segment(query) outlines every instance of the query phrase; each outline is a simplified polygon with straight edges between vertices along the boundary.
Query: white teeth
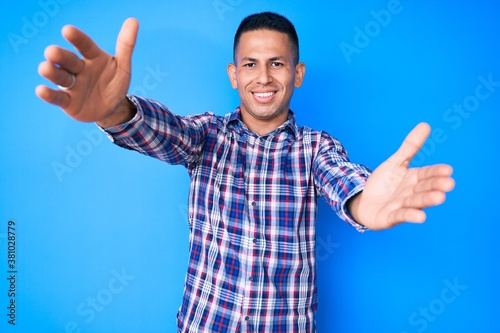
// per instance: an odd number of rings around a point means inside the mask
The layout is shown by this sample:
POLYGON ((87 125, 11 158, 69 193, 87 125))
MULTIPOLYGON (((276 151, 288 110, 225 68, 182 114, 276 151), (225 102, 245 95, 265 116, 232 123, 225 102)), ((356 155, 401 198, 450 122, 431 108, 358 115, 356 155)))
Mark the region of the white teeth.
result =
POLYGON ((261 98, 265 98, 270 97, 275 94, 273 93, 275 92, 267 92, 265 93, 254 93, 257 97, 261 98))

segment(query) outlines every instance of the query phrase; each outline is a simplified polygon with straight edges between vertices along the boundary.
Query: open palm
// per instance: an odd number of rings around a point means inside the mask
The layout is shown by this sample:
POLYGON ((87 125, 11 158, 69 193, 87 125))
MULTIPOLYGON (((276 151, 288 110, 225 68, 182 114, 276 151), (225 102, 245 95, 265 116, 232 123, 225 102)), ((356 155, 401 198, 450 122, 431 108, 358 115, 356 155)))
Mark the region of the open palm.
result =
POLYGON ((109 117, 126 98, 131 76, 131 59, 138 31, 138 22, 134 19, 127 19, 124 23, 117 39, 116 48, 116 53, 114 57, 105 52, 96 45, 91 38, 73 26, 65 26, 62 31, 63 36, 80 52, 83 58, 70 51, 57 46, 46 47, 45 54, 47 61, 41 63, 39 67, 39 73, 46 78, 57 85, 68 86, 73 81, 72 74, 76 78, 74 86, 67 90, 55 90, 43 85, 36 87, 36 94, 42 99, 47 102, 61 107, 68 115, 77 120, 87 122, 99 122, 109 117))
POLYGON ((444 164, 413 168, 409 168, 410 161, 420 149, 430 133, 430 126, 422 122, 408 135, 397 152, 378 167, 369 178, 363 192, 356 198, 356 202, 352 207, 355 218, 358 222, 373 230, 386 229, 403 222, 411 222, 420 223, 425 221, 426 215, 422 209, 441 204, 445 199, 445 192, 452 190, 455 184, 451 177, 452 169, 449 165, 444 164))

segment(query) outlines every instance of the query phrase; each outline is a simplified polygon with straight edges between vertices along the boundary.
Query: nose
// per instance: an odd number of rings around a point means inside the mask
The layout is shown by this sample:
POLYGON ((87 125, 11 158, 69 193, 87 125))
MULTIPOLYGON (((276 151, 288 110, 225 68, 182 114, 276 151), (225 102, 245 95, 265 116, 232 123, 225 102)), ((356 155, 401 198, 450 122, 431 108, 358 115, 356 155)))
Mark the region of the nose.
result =
POLYGON ((257 80, 256 80, 258 84, 265 85, 271 82, 272 82, 272 76, 270 72, 270 68, 267 66, 262 66, 259 70, 257 74, 257 80))

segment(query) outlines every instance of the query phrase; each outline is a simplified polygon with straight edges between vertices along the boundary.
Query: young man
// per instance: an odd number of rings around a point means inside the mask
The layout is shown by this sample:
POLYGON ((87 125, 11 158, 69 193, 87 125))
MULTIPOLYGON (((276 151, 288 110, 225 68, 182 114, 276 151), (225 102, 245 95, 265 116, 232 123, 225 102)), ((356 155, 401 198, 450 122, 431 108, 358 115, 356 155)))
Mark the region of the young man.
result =
POLYGON ((305 73, 305 65, 299 61, 298 38, 292 23, 278 14, 266 12, 249 16, 242 21, 234 40, 234 63, 227 68, 231 85, 238 90, 241 104, 233 113, 221 117, 208 113, 187 117, 177 116, 157 102, 127 94, 130 78, 131 57, 139 25, 135 19, 126 20, 118 37, 115 58, 98 48, 88 36, 71 26, 63 27, 63 36, 83 54, 82 59, 73 53, 56 46, 47 47, 45 54, 47 61, 40 64, 40 74, 61 87, 59 91, 40 85, 35 92, 43 100, 59 106, 76 120, 98 123, 116 144, 157 158, 171 164, 183 164, 191 177, 189 201, 190 253, 183 300, 177 316, 178 332, 188 333, 239 332, 315 332, 316 291, 315 280, 315 221, 317 196, 324 198, 341 217, 361 231, 386 229, 403 222, 424 222, 424 208, 442 203, 453 185, 451 166, 443 165, 409 169, 409 162, 423 144, 430 131, 428 124, 419 124, 407 137, 398 151, 373 172, 362 166, 350 162, 341 144, 326 133, 298 126, 289 105, 294 89, 300 87, 305 73))

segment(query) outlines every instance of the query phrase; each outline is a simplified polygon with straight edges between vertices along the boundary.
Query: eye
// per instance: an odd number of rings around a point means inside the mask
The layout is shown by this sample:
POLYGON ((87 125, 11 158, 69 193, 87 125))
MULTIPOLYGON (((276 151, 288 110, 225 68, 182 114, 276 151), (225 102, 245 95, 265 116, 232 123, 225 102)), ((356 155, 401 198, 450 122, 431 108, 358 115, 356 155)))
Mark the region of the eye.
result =
POLYGON ((256 64, 254 63, 247 63, 243 65, 243 67, 252 68, 256 66, 256 64))
POLYGON ((272 62, 271 65, 271 67, 280 67, 284 66, 283 63, 277 62, 272 62))

